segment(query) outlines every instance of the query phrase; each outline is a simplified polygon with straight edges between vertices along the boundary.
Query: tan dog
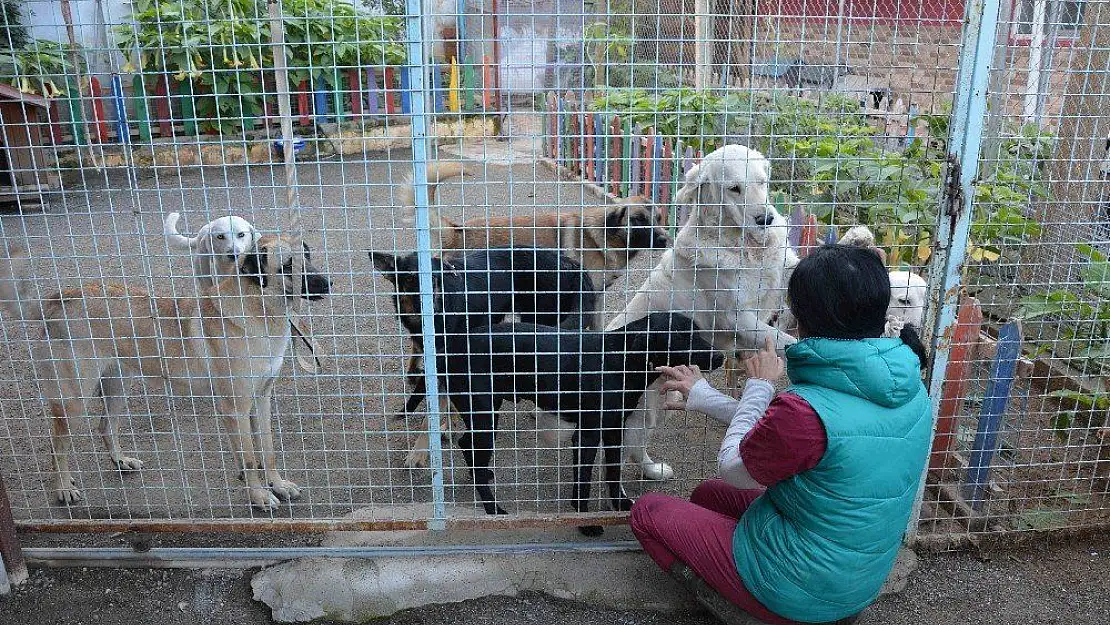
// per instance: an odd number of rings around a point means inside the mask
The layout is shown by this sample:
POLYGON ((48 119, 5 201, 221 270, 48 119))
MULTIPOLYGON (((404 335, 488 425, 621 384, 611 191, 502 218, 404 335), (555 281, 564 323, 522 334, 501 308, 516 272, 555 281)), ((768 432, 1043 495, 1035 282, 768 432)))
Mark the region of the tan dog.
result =
POLYGON ((320 299, 330 291, 330 282, 311 265, 308 248, 283 237, 265 236, 244 256, 238 274, 225 278, 196 299, 157 298, 140 289, 112 283, 91 283, 38 299, 32 293, 28 258, 18 253, 0 261, 0 302, 11 315, 44 322, 44 338, 33 343, 32 358, 50 409, 57 501, 70 504, 82 498, 69 466, 70 442, 69 419, 88 414, 84 398, 101 395, 107 412, 97 426, 115 466, 124 471, 141 469, 143 463, 120 450, 115 419, 126 413, 126 391, 135 377, 163 378, 177 392, 212 401, 215 413, 223 418, 253 505, 268 509, 278 505, 278 498, 293 499, 300 495, 297 485, 282 478, 277 470, 271 421, 271 393, 288 351, 293 331, 288 317, 292 298, 320 299), (256 455, 253 434, 260 436, 262 463, 256 455))

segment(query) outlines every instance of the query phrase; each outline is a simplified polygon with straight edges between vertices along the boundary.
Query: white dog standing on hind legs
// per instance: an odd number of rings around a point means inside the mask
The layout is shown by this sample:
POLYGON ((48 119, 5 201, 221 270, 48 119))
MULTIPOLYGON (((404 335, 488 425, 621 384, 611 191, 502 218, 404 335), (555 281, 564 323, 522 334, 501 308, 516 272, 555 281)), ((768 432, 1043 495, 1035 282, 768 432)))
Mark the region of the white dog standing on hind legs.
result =
MULTIPOLYGON (((757 349, 769 337, 780 352, 797 340, 769 324, 783 306, 787 270, 798 262, 788 242, 788 223, 768 201, 771 165, 761 153, 743 146, 729 145, 712 152, 686 174, 684 185, 676 195, 676 205, 689 206, 689 214, 677 235, 672 249, 667 250, 626 308, 608 324, 608 328, 619 327, 653 312, 674 311, 691 315, 709 342, 727 356, 735 356, 742 350, 757 349)), ((651 459, 647 451, 650 434, 665 414, 658 380, 645 395, 645 409, 630 416, 625 427, 625 450, 630 460, 639 465, 645 478, 653 480, 669 480, 675 473, 668 464, 651 459)))

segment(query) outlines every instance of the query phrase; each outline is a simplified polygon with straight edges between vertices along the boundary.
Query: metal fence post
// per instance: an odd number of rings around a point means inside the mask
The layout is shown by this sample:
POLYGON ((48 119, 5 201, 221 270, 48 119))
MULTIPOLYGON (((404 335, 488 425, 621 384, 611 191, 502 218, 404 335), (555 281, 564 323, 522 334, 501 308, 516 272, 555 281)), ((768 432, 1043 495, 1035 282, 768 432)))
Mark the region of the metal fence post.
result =
MULTIPOLYGON (((966 255, 974 201, 974 183, 978 174, 984 127, 987 115, 987 92, 999 18, 1000 0, 973 0, 967 7, 947 150, 947 178, 938 217, 936 243, 937 253, 929 271, 929 308, 926 326, 933 329, 932 345, 933 361, 928 376, 928 388, 932 401, 932 418, 935 426, 956 320, 956 313, 961 292, 961 274, 966 255)), ((907 541, 914 537, 919 520, 928 468, 926 462, 907 532, 907 541)))
POLYGON ((16 534, 10 503, 2 477, 0 477, 0 595, 6 594, 27 579, 28 572, 16 534))
POLYGON ((443 475, 435 333, 430 231, 428 204, 427 172, 428 144, 426 112, 427 88, 426 80, 431 66, 425 57, 424 32, 421 22, 424 18, 421 0, 406 0, 406 24, 407 58, 404 70, 408 75, 411 111, 413 182, 416 217, 416 232, 422 325, 424 368, 425 372, 429 454, 429 465, 432 475, 433 510, 427 526, 433 530, 443 530, 446 526, 445 502, 443 475))

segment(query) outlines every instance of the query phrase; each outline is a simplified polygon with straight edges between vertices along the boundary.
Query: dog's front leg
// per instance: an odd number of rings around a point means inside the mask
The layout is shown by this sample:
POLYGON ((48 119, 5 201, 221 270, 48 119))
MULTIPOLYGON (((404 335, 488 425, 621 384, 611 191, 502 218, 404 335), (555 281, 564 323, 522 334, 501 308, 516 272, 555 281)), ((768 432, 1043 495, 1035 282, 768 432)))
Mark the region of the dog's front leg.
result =
MULTIPOLYGON (((772 340, 777 352, 784 353, 786 348, 797 342, 795 338, 784 332, 762 321, 752 311, 742 311, 737 313, 735 326, 738 347, 753 350, 761 349, 769 336, 772 340)), ((737 350, 730 350, 724 349, 725 354, 737 350)))
POLYGON ((260 395, 255 402, 255 417, 252 417, 252 427, 259 435, 261 443, 261 448, 265 478, 272 491, 278 498, 288 501, 299 498, 301 494, 298 485, 281 477, 277 470, 275 449, 272 425, 272 394, 275 380, 271 379, 264 384, 260 395))
POLYGON ((138 459, 124 454, 119 443, 117 430, 118 424, 117 420, 126 415, 127 407, 127 399, 126 395, 130 378, 124 376, 120 367, 116 365, 111 371, 107 372, 100 382, 100 392, 105 405, 105 415, 99 419, 98 430, 116 468, 122 471, 136 471, 141 469, 144 463, 138 459))
MULTIPOLYGON (((579 429, 575 432, 573 446, 575 457, 575 474, 572 492, 572 504, 576 512, 584 513, 589 511, 589 501, 591 490, 592 470, 595 462, 598 445, 601 441, 601 432, 598 424, 599 418, 588 426, 581 424, 579 429)), ((600 536, 603 532, 602 526, 587 525, 578 527, 581 534, 592 537, 600 536)))
POLYGON ((279 500, 270 490, 264 487, 262 480, 262 468, 256 455, 251 434, 251 397, 221 398, 217 401, 217 409, 229 437, 233 452, 238 459, 243 478, 247 485, 251 504, 264 509, 273 509, 279 505, 279 500))
POLYGON ((71 435, 68 420, 70 416, 79 416, 85 412, 85 402, 80 399, 70 399, 66 400, 54 400, 50 402, 52 434, 52 446, 55 474, 55 491, 57 502, 65 504, 73 504, 82 499, 82 495, 70 470, 69 455, 72 448, 71 435))
POLYGON ((465 395, 452 396, 452 400, 458 403, 457 407, 459 414, 464 416, 468 430, 460 437, 458 444, 471 470, 475 489, 487 514, 509 514, 497 504, 492 487, 494 476, 491 466, 494 447, 494 431, 496 427, 496 415, 493 408, 494 402, 484 397, 469 397, 465 395))
POLYGON ((638 465, 645 479, 656 481, 665 481, 674 478, 674 469, 665 462, 657 462, 650 457, 647 449, 651 433, 665 412, 662 397, 658 391, 663 379, 659 379, 649 387, 644 398, 644 410, 635 410, 625 422, 624 444, 630 460, 638 465))
POLYGON ((613 510, 623 512, 631 510, 633 502, 624 490, 621 478, 622 458, 623 430, 619 427, 607 427, 602 434, 602 438, 605 480, 608 486, 611 503, 613 510))

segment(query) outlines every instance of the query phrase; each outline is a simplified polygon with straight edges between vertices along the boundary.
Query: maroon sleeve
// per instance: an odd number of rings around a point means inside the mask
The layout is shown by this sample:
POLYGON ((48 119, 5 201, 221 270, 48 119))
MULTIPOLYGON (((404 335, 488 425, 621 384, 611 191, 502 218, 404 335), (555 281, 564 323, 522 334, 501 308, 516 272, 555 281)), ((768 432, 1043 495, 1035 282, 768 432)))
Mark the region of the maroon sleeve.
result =
POLYGON ((751 477, 766 487, 816 466, 824 454, 827 446, 827 437, 823 424, 814 409, 800 396, 789 393, 779 393, 773 399, 764 415, 740 443, 740 456, 751 477))

